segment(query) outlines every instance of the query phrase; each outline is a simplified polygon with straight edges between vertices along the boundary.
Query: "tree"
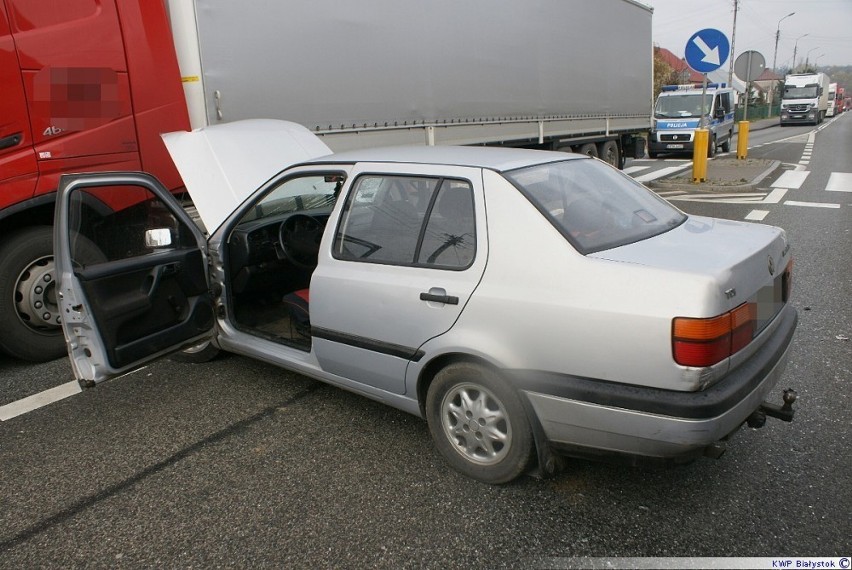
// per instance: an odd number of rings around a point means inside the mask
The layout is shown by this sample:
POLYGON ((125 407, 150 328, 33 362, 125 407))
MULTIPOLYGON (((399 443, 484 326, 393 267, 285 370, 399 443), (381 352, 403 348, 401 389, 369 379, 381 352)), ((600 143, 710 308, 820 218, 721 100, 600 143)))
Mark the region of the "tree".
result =
POLYGON ((663 86, 669 84, 673 75, 675 75, 674 69, 667 63, 662 58, 657 48, 654 49, 653 68, 653 78, 654 100, 658 96, 661 91, 663 86))

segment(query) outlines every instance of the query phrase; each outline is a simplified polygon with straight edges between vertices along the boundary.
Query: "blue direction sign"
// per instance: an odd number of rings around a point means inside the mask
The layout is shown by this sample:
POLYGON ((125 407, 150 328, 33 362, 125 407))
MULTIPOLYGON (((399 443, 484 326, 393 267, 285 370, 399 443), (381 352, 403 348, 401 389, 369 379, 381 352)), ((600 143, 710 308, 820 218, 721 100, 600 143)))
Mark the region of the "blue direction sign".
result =
POLYGON ((728 38, 719 30, 708 28, 699 31, 692 35, 685 46, 685 59, 690 68, 700 73, 709 73, 721 67, 727 59, 730 51, 730 44, 728 38))

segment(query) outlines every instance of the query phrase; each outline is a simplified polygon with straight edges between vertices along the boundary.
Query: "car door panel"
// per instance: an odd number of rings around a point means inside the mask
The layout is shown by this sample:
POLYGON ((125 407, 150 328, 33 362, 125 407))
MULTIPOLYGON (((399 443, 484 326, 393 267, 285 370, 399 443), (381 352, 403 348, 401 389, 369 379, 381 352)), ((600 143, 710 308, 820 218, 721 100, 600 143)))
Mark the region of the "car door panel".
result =
MULTIPOLYGON (((423 263, 369 262, 369 256, 377 249, 364 247, 365 261, 334 257, 332 243, 336 235, 341 235, 340 251, 357 244, 348 242, 343 225, 351 222, 342 221, 346 206, 328 224, 342 224, 336 231, 326 231, 321 247, 320 262, 311 279, 311 320, 315 354, 323 370, 356 382, 399 394, 405 393, 405 372, 409 362, 424 357, 420 347, 428 340, 450 330, 482 277, 487 257, 487 243, 481 171, 476 169, 436 165, 356 165, 350 176, 352 183, 347 195, 355 191, 360 175, 376 176, 376 172, 390 176, 426 177, 441 181, 451 180, 464 182, 472 193, 475 224, 475 256, 454 268, 428 266, 444 249, 435 254, 432 247, 427 250, 424 237, 430 221, 422 221, 412 227, 421 244, 423 263)), ((439 209, 443 185, 442 181, 435 191, 438 196, 430 207, 430 217, 439 209)), ((352 196, 352 224, 356 223, 354 213, 358 200, 352 196)), ((393 245, 405 242, 402 235, 393 245)))
POLYGON ((100 382, 188 344, 210 336, 215 322, 213 297, 207 282, 206 240, 200 230, 168 191, 151 176, 141 173, 100 173, 64 176, 58 190, 54 240, 57 275, 57 294, 73 369, 79 381, 100 382))
POLYGON ((160 351, 188 337, 201 334, 211 326, 213 320, 212 303, 203 274, 202 256, 199 250, 175 250, 149 258, 145 257, 100 265, 76 272, 86 299, 104 299, 105 301, 92 304, 92 315, 98 324, 105 344, 109 347, 107 352, 110 363, 117 368, 126 366, 150 351, 160 351))

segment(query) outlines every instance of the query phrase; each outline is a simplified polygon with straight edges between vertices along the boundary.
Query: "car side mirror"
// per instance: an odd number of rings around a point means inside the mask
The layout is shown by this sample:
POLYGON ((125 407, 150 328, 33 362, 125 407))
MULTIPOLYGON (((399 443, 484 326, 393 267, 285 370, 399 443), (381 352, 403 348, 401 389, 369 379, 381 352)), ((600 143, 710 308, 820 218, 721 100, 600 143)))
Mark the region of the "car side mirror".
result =
POLYGON ((149 229, 145 231, 145 245, 149 248, 154 248, 167 247, 172 245, 171 231, 167 228, 157 228, 153 229, 149 229))

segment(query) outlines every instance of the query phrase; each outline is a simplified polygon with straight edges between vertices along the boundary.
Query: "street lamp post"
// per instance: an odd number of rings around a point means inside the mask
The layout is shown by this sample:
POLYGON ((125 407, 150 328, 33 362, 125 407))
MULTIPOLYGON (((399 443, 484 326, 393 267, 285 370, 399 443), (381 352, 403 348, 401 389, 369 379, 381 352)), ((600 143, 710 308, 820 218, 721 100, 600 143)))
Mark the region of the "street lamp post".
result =
MULTIPOLYGON (((777 75, 776 68, 777 70, 777 57, 778 45, 780 37, 780 25, 783 20, 794 15, 795 11, 779 19, 776 30, 775 45, 772 69, 774 75, 777 75)), ((770 97, 767 112, 767 118, 771 117, 772 108, 774 101, 774 93, 777 86, 777 80, 773 79, 770 90, 770 97)))
POLYGON ((797 49, 798 41, 804 37, 810 35, 806 33, 796 39, 794 46, 793 63, 793 71, 794 73, 796 69, 796 65, 797 49))
POLYGON ((806 61, 805 66, 806 70, 809 64, 809 55, 811 52, 816 50, 820 48, 819 47, 815 47, 808 51, 806 55, 806 61))
POLYGON ((818 59, 819 59, 825 55, 826 54, 819 54, 815 59, 814 68, 816 71, 817 67, 817 63, 818 59))

